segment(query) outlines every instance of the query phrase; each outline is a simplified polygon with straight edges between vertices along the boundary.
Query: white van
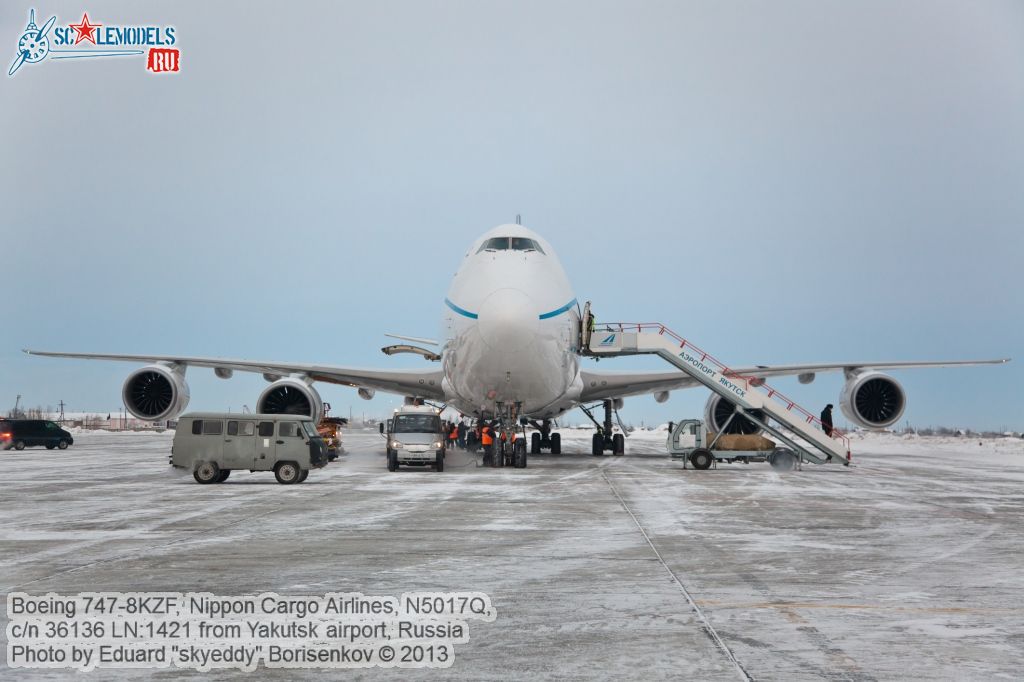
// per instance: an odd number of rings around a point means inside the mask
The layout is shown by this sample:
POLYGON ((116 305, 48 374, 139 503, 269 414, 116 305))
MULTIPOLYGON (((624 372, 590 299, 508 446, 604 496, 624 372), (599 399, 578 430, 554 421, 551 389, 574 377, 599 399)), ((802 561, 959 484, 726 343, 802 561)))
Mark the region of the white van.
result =
POLYGON ((387 469, 392 472, 397 471, 400 465, 415 466, 433 466, 437 472, 442 472, 444 467, 446 436, 442 429, 439 410, 425 405, 406 405, 396 411, 390 419, 380 424, 380 433, 386 437, 387 469))
POLYGON ((273 471, 280 484, 302 483, 308 476, 310 469, 324 467, 328 462, 327 449, 313 422, 307 416, 278 414, 189 413, 179 418, 172 446, 171 464, 175 467, 193 470, 194 479, 201 484, 221 483, 226 480, 232 470, 273 471))

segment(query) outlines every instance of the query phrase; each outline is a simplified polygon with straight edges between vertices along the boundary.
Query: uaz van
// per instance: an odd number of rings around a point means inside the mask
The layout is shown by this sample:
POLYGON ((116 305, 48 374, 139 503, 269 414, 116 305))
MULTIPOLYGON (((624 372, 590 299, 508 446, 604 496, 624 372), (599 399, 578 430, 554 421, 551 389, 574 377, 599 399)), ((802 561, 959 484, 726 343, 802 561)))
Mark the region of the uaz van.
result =
POLYGON ((327 449, 314 424, 307 416, 278 414, 190 413, 179 418, 172 446, 171 465, 177 468, 191 469, 198 484, 224 483, 232 470, 273 471, 280 484, 302 483, 308 476, 310 469, 324 467, 328 461, 327 449))
POLYGON ((58 448, 63 450, 74 443, 73 439, 70 433, 63 429, 55 422, 43 420, 11 420, 0 420, 0 448, 22 450, 26 447, 37 446, 44 446, 48 449, 58 448))

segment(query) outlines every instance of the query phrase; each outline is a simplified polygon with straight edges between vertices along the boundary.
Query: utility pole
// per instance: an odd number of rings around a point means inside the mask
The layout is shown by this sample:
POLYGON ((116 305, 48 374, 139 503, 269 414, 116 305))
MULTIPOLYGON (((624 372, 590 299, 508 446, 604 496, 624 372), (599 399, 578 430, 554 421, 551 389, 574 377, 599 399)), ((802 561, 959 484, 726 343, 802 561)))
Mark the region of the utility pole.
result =
POLYGON ((20 400, 22 396, 19 393, 16 398, 16 403, 13 412, 12 417, 16 419, 19 418, 19 406, 20 400))
POLYGON ((65 420, 65 416, 64 411, 65 404, 63 400, 59 401, 60 413, 58 419, 59 423, 63 424, 65 420))

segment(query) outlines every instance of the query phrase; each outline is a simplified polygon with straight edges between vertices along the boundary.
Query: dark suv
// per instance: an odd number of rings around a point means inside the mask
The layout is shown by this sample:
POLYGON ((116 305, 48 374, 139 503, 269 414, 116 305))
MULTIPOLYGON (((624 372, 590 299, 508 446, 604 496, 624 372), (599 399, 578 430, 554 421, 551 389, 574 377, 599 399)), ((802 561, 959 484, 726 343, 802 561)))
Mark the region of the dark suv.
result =
POLYGON ((8 419, 0 421, 0 448, 21 450, 29 446, 44 446, 48 449, 58 448, 65 449, 74 442, 71 434, 63 429, 56 422, 41 420, 19 420, 8 419))

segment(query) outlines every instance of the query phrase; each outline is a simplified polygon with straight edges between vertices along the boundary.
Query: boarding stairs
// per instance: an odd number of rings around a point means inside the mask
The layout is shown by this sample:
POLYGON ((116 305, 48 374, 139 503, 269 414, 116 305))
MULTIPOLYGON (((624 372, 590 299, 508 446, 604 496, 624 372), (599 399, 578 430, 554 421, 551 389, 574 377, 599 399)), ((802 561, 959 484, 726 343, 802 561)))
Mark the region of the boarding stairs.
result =
POLYGON ((847 436, 835 428, 827 436, 820 419, 765 383, 761 378, 737 374, 712 356, 659 323, 602 323, 591 329, 584 323, 581 348, 584 354, 599 357, 647 354, 657 355, 736 406, 736 412, 760 427, 797 453, 800 460, 820 464, 833 461, 849 466, 851 462, 850 444, 847 436), (759 418, 757 410, 767 417, 759 418))

